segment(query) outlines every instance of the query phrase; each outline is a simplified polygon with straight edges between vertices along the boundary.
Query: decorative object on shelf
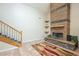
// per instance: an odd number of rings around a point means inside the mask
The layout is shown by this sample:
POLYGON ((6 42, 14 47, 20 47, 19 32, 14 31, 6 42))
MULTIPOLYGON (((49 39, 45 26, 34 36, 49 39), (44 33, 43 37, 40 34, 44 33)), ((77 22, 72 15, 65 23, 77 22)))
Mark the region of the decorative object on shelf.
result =
POLYGON ((51 34, 50 34, 46 37, 49 38, 53 38, 51 34))
POLYGON ((74 49, 78 48, 78 36, 71 36, 71 42, 74 42, 75 44, 75 48, 74 49))
POLYGON ((50 20, 45 20, 45 27, 44 25, 45 30, 45 34, 48 35, 49 33, 50 26, 48 25, 50 24, 49 21, 50 20))
POLYGON ((45 28, 48 28, 50 26, 45 26, 45 28))
POLYGON ((46 31, 45 30, 45 34, 48 34, 50 32, 46 31))
POLYGON ((45 23, 48 23, 49 21, 50 20, 46 20, 45 23))
POLYGON ((67 35, 67 41, 71 41, 71 35, 67 35))

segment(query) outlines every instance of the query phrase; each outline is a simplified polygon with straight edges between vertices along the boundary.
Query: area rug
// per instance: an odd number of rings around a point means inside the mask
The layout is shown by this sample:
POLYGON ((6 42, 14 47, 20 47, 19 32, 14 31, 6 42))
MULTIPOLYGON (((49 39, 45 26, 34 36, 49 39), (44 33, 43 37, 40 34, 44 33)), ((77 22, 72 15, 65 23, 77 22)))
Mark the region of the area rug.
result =
POLYGON ((53 45, 52 46, 45 42, 42 42, 37 44, 31 45, 43 56, 76 56, 76 55, 70 52, 57 47, 53 45))

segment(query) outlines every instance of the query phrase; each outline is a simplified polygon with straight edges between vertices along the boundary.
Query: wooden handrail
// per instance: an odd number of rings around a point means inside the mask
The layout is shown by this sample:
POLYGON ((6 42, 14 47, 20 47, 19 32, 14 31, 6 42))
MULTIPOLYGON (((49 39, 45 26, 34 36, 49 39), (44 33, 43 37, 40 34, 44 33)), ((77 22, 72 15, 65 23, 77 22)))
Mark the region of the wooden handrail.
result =
POLYGON ((12 27, 6 23, 0 20, 0 22, 8 26, 14 30, 20 33, 22 32, 20 31, 19 31, 12 27))

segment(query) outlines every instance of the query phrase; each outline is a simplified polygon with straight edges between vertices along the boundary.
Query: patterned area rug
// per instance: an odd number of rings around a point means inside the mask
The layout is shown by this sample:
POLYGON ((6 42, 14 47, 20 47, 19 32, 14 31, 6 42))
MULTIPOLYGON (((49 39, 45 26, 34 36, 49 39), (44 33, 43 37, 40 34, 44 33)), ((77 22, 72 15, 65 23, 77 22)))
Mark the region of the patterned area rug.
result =
POLYGON ((65 50, 57 47, 53 45, 49 45, 49 44, 45 42, 42 42, 37 44, 31 45, 43 56, 77 56, 71 52, 65 50))

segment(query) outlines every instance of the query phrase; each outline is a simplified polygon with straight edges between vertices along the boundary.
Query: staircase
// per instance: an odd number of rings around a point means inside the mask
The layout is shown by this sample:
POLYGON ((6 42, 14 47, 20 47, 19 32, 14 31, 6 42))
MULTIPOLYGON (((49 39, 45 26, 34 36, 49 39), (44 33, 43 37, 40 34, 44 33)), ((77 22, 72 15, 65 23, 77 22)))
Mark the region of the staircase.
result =
POLYGON ((22 32, 19 31, 15 29, 9 25, 0 20, 0 41, 3 42, 4 42, 17 47, 21 47, 22 45, 22 32))

